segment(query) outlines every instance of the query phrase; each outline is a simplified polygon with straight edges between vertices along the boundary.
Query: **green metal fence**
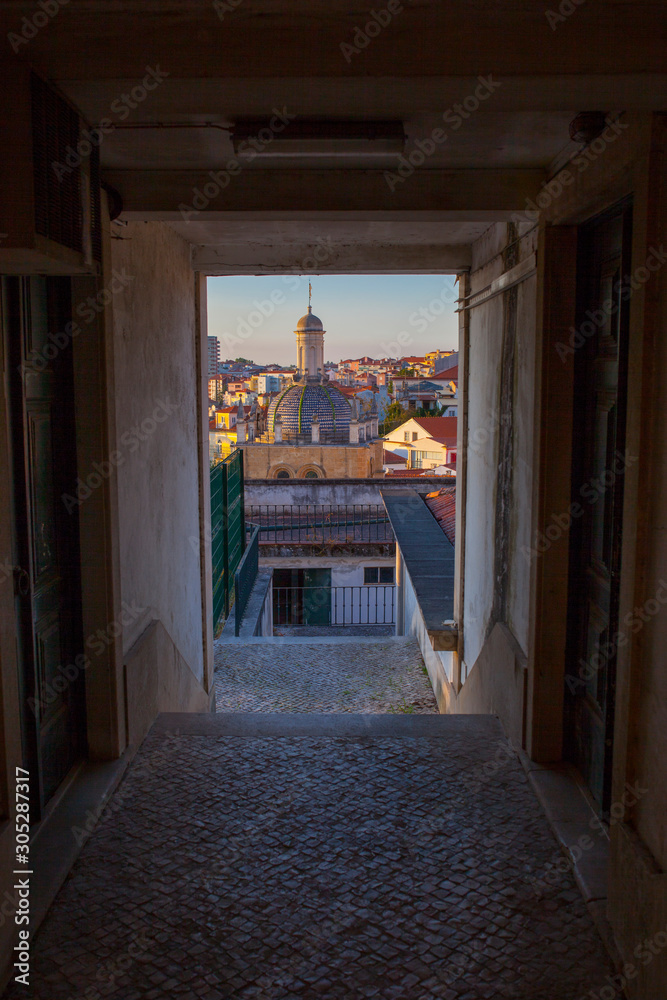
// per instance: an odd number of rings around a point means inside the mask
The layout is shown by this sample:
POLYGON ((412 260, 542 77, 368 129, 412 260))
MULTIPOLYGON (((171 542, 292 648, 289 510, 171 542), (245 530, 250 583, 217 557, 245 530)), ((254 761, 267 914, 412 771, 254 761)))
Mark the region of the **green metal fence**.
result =
POLYGON ((234 577, 245 548, 244 500, 243 481, 243 452, 237 449, 225 459, 212 466, 210 476, 211 506, 211 533, 214 631, 222 614, 227 618, 233 598, 234 577))

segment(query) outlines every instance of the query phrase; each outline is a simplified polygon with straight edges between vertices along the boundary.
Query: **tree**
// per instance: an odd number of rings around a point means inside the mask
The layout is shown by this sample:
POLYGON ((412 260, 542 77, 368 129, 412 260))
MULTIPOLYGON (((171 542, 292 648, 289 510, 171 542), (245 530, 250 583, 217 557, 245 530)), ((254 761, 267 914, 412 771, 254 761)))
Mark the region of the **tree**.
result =
POLYGON ((234 359, 235 363, 239 363, 251 365, 255 363, 251 359, 247 359, 243 357, 238 357, 234 359))
POLYGON ((398 372, 398 377, 407 378, 411 377, 415 377, 414 369, 410 368, 403 368, 398 372))
POLYGON ((403 423, 409 418, 401 404, 397 402, 389 404, 385 412, 383 421, 379 426, 379 432, 380 436, 384 436, 403 423))
POLYGON ((387 389, 389 394, 392 395, 394 391, 394 385, 392 380, 389 380, 387 384, 387 389))

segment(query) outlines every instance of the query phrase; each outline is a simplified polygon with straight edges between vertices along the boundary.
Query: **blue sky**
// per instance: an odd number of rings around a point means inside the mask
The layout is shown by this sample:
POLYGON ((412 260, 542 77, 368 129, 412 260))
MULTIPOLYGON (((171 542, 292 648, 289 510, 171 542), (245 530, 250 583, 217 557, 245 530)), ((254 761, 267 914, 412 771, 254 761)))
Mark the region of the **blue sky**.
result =
POLYGON ((208 278, 208 316, 209 334, 221 338, 221 358, 247 357, 258 363, 295 363, 295 340, 293 332, 298 320, 308 309, 308 280, 313 284, 313 312, 322 320, 325 330, 325 360, 337 361, 367 355, 374 357, 409 355, 421 356, 428 350, 458 348, 458 321, 455 313, 457 288, 454 276, 434 275, 314 275, 216 277, 208 278))

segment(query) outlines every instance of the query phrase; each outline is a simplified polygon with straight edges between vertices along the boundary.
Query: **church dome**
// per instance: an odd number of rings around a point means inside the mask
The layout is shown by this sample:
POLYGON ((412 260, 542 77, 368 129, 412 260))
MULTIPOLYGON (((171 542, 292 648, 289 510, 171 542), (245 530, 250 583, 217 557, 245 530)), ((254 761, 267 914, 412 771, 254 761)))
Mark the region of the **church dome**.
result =
POLYGON ((281 419, 283 437, 288 440, 290 436, 302 435, 310 435, 313 416, 317 414, 323 442, 334 435, 349 436, 349 427, 352 417, 352 409, 346 397, 337 387, 320 383, 295 383, 280 394, 271 402, 268 412, 268 432, 273 434, 277 416, 281 419))
POLYGON ((300 318, 297 324, 295 332, 310 331, 324 332, 322 321, 312 313, 312 309, 310 305, 308 308, 308 313, 300 318))

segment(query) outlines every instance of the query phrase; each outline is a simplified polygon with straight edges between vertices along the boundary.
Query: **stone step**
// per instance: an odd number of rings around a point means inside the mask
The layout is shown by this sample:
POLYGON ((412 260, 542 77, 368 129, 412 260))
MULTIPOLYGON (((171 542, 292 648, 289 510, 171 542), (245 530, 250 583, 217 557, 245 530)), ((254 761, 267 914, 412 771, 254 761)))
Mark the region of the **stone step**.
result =
POLYGON ((453 738, 459 741, 477 737, 507 743, 498 717, 489 715, 416 715, 329 713, 287 713, 225 712, 216 714, 202 713, 163 713, 158 716, 150 733, 154 736, 247 737, 277 736, 282 737, 324 736, 338 738, 365 738, 403 737, 453 738))

